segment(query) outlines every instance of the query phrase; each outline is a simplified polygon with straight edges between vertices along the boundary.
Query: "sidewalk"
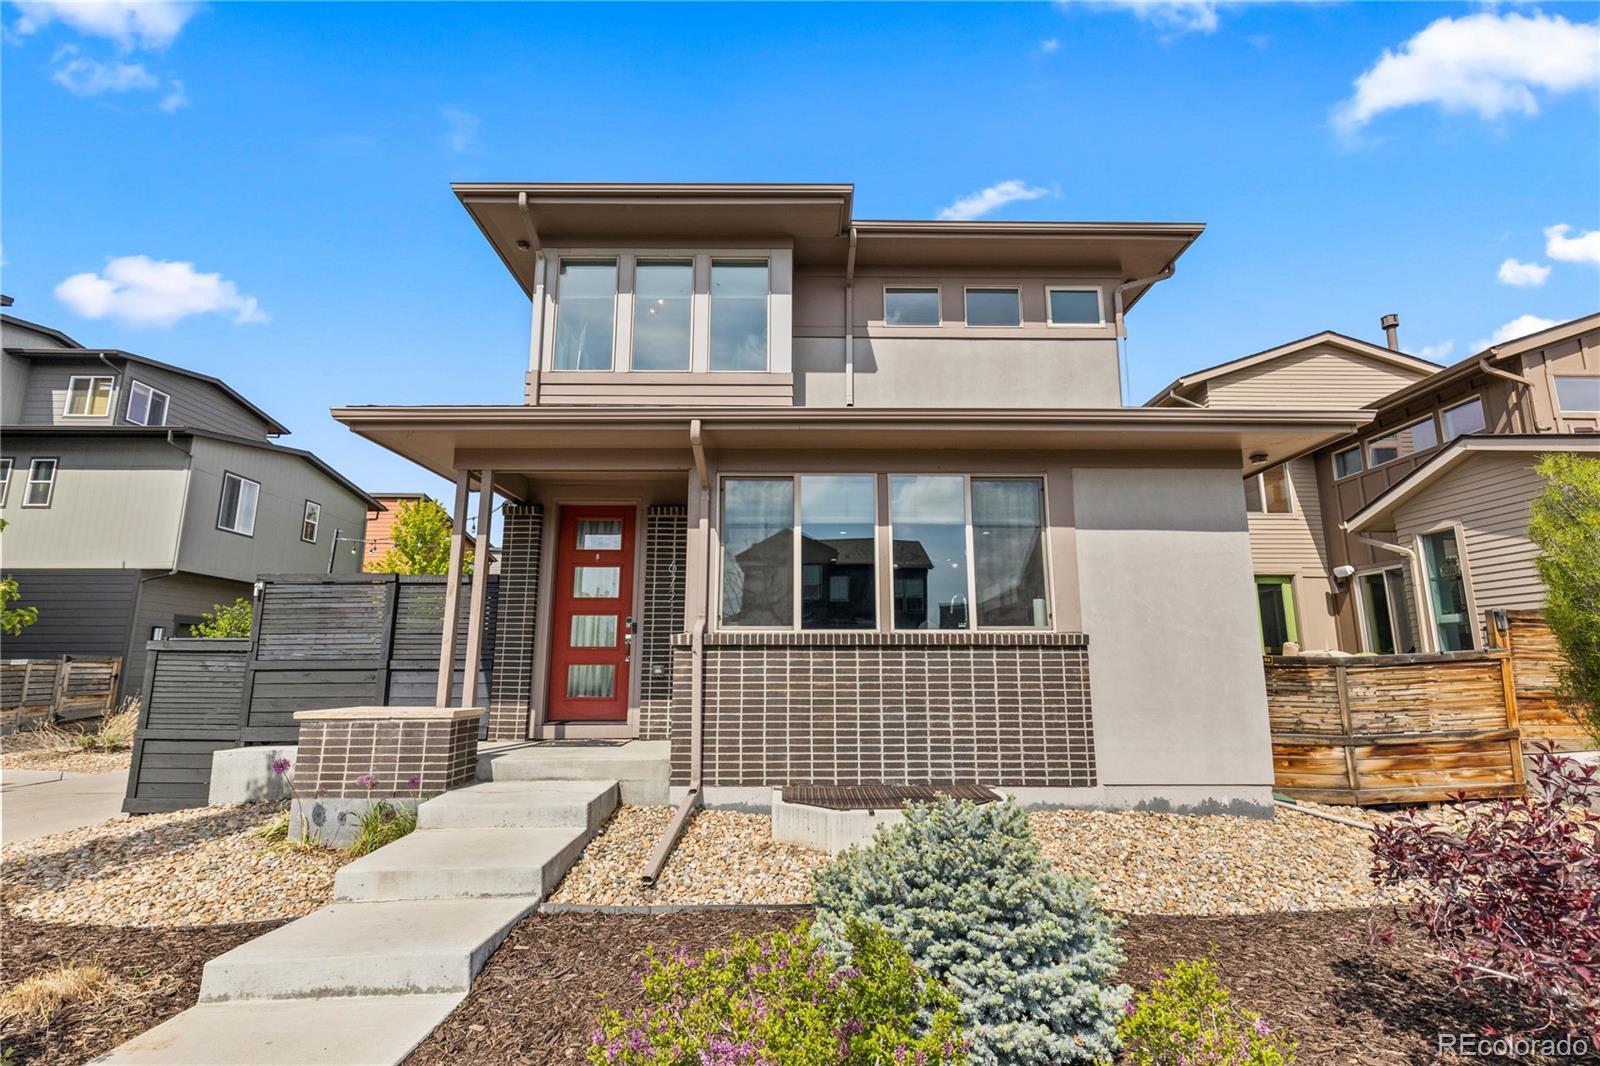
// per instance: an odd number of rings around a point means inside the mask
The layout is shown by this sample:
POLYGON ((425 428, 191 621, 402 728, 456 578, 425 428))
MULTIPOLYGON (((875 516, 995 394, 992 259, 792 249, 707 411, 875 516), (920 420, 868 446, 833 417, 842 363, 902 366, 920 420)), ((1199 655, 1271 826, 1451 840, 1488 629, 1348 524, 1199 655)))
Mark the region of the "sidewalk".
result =
POLYGON ((127 782, 127 771, 92 774, 66 773, 55 771, 4 769, 0 771, 0 842, 8 844, 99 823, 119 816, 127 782))

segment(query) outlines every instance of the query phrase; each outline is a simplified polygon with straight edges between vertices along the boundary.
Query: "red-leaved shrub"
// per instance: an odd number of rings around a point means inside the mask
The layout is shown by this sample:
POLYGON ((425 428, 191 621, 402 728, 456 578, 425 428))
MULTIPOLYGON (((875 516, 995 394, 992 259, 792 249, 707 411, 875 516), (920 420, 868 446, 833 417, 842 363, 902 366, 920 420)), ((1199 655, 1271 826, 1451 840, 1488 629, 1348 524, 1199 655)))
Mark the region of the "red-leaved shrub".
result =
POLYGON ((1485 983, 1504 989, 1546 1019, 1542 1026, 1600 1042, 1600 817, 1590 805, 1600 791, 1595 768, 1555 754, 1546 745, 1532 758, 1534 779, 1524 796, 1463 805, 1459 825, 1442 825, 1411 812, 1375 830, 1373 879, 1383 885, 1407 885, 1416 896, 1409 919, 1433 941, 1463 991, 1485 983))

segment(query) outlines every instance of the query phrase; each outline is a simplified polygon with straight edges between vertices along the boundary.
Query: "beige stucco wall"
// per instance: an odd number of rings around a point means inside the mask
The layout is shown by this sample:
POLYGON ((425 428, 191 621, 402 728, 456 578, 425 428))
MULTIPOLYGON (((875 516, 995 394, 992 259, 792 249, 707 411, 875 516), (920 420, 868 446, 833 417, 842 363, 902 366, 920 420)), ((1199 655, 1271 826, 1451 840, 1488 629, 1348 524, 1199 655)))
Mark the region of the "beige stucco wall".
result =
POLYGON ((1155 456, 1144 466, 1077 467, 1072 477, 1083 628, 1089 635, 1090 672, 1099 767, 1109 800, 1120 790, 1165 799, 1178 806, 1214 799, 1269 804, 1273 776, 1265 694, 1242 489, 1235 464, 1221 459, 1211 468, 1164 468, 1155 456))

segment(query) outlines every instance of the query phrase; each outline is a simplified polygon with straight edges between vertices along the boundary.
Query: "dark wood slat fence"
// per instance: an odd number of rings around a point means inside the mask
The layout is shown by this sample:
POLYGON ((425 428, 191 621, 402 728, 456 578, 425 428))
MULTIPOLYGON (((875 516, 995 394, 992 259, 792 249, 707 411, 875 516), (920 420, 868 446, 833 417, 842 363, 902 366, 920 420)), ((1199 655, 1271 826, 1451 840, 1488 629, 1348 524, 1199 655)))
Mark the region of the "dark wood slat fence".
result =
MULTIPOLYGON (((347 576, 262 578, 258 585, 250 640, 172 639, 152 642, 124 810, 135 814, 205 805, 213 753, 219 749, 256 744, 291 745, 297 741, 296 710, 365 705, 428 706, 435 702, 444 613, 445 578, 367 574, 347 576)), ((490 576, 477 702, 486 705, 494 638, 496 579, 490 576)), ((457 663, 451 699, 458 701, 462 690, 467 629, 467 583, 463 582, 457 633, 457 663)))

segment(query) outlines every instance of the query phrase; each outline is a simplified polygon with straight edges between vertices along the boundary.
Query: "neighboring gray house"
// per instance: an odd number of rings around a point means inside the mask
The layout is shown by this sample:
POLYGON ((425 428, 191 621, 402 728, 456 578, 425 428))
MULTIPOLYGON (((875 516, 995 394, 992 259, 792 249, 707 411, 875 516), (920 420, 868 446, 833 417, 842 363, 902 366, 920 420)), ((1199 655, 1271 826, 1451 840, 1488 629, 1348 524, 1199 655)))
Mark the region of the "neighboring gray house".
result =
POLYGON ((37 623, 3 642, 7 659, 67 654, 124 656, 123 693, 136 693, 142 683, 146 640, 187 634, 209 608, 251 595, 253 580, 262 573, 359 572, 367 511, 378 503, 314 455, 271 442, 289 430, 218 379, 122 351, 87 348, 62 332, 7 315, 0 316, 0 513, 9 524, 0 540, 5 572, 20 581, 23 603, 40 609, 37 623))

